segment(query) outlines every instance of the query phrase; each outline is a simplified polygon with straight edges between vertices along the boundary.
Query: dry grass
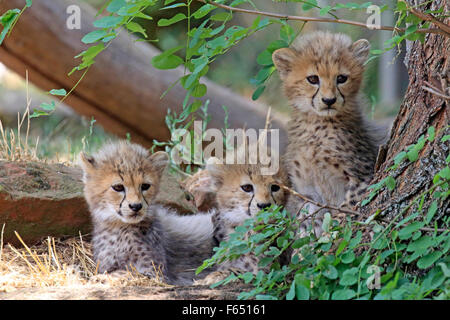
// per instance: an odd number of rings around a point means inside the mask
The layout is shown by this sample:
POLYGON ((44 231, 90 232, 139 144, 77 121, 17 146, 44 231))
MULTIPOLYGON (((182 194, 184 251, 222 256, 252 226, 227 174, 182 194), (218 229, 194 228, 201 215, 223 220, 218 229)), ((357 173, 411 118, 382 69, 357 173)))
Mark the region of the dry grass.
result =
POLYGON ((97 286, 106 287, 149 286, 166 286, 159 278, 151 279, 140 274, 132 267, 126 271, 116 272, 109 274, 97 274, 97 267, 92 258, 90 243, 84 240, 82 236, 63 240, 48 237, 45 241, 35 246, 29 247, 25 244, 17 233, 15 234, 24 247, 18 248, 9 244, 3 245, 3 226, 0 241, 0 292, 10 292, 23 288, 64 287, 68 288, 97 286))
POLYGON ((17 133, 12 129, 8 130, 4 128, 0 119, 0 132, 1 136, 0 141, 0 160, 19 161, 37 161, 38 159, 37 155, 36 155, 39 142, 39 137, 38 137, 34 148, 31 148, 28 143, 29 139, 30 123, 30 111, 31 99, 29 95, 28 78, 28 73, 26 73, 26 81, 27 103, 26 110, 23 115, 17 114, 17 133), (22 140, 22 130, 26 119, 26 129, 25 138, 22 140))

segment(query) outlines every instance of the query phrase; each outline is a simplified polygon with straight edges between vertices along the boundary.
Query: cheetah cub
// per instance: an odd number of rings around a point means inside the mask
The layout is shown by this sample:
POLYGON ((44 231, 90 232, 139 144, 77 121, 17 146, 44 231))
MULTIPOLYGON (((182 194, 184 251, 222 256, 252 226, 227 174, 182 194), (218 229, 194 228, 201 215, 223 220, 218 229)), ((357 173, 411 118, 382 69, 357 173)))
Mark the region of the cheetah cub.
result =
POLYGON ((370 45, 364 38, 353 43, 349 37, 343 34, 334 34, 326 32, 316 32, 299 38, 292 48, 277 49, 273 54, 273 60, 282 81, 285 93, 293 107, 292 116, 288 126, 288 145, 286 155, 289 176, 296 191, 318 202, 338 206, 348 202, 352 208, 360 199, 372 177, 378 149, 386 134, 384 129, 378 128, 363 116, 363 101, 360 92, 365 63, 369 55, 370 45))
POLYGON ((151 155, 141 146, 123 141, 118 143, 106 145, 95 156, 80 155, 81 165, 83 169, 84 193, 91 212, 93 227, 93 237, 92 242, 94 259, 98 264, 99 273, 125 269, 132 266, 139 272, 152 278, 161 277, 164 281, 174 284, 187 284, 192 283, 196 269, 203 261, 211 256, 213 249, 211 215, 177 216, 176 212, 153 203, 161 182, 161 175, 168 162, 168 155, 164 152, 157 152, 151 155))
MULTIPOLYGON (((217 207, 211 210, 214 229, 214 239, 217 245, 222 241, 227 241, 230 234, 234 232, 235 227, 242 225, 244 221, 255 216, 260 211, 274 204, 279 205, 284 205, 287 197, 286 191, 280 186, 287 185, 287 175, 281 166, 277 173, 270 175, 264 175, 262 171, 262 166, 257 164, 220 164, 217 158, 209 158, 205 170, 201 174, 203 180, 208 175, 210 179, 208 191, 216 193, 215 203, 217 207)), ((232 261, 226 261, 216 268, 218 272, 223 272, 235 269, 246 272, 251 272, 256 273, 258 269, 258 260, 253 254, 249 254, 232 261)))

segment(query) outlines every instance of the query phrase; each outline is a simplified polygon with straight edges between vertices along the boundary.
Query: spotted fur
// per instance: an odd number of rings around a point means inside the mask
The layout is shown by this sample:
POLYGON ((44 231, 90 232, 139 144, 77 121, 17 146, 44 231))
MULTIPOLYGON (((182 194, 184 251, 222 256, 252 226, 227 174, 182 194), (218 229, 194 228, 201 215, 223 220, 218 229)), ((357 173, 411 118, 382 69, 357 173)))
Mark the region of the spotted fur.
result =
MULTIPOLYGON (((339 206, 344 204, 346 200, 356 204, 361 198, 361 192, 354 194, 350 190, 366 184, 372 179, 378 147, 386 136, 386 130, 378 127, 365 118, 363 112, 364 101, 360 92, 365 63, 369 53, 370 45, 368 41, 363 39, 353 43, 349 37, 343 34, 334 34, 326 32, 315 32, 298 39, 292 48, 277 49, 273 54, 273 60, 279 72, 285 92, 293 109, 288 131, 289 139, 286 156, 289 176, 296 191, 318 202, 339 206)), ((310 206, 310 211, 317 210, 315 206, 310 206)))
POLYGON ((94 259, 98 264, 98 271, 102 273, 125 269, 132 266, 141 273, 151 277, 160 277, 169 283, 180 284, 192 283, 195 270, 203 261, 211 256, 213 246, 211 216, 206 214, 189 217, 178 216, 174 211, 153 203, 161 182, 161 175, 168 162, 168 155, 164 152, 158 152, 152 155, 138 145, 122 141, 118 143, 106 145, 94 156, 81 155, 81 163, 84 173, 84 194, 90 209, 93 223, 93 237, 92 242, 94 259))
MULTIPOLYGON (((286 191, 279 186, 288 184, 287 175, 282 166, 276 174, 270 175, 263 174, 261 165, 241 164, 219 164, 210 158, 206 167, 207 172, 211 178, 211 187, 216 193, 216 198, 217 208, 212 211, 212 221, 214 228, 214 238, 217 243, 228 240, 230 234, 234 232, 235 227, 239 226, 246 220, 254 216, 264 208, 274 204, 279 205, 284 205, 287 197, 286 191)), ((257 266, 258 260, 252 253, 241 257, 235 260, 225 262, 217 269, 220 271, 234 269, 238 269, 244 271, 257 272, 257 266)))

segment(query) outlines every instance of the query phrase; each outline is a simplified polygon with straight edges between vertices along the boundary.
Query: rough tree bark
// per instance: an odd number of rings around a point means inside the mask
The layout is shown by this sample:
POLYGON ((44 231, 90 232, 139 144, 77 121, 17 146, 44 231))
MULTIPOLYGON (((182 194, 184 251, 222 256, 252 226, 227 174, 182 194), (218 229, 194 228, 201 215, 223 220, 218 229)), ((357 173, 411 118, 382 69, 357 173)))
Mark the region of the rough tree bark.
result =
MULTIPOLYGON (((444 134, 449 134, 449 115, 448 100, 423 89, 427 82, 445 91, 450 81, 450 39, 446 37, 432 34, 427 36, 423 44, 419 41, 407 44, 406 63, 409 75, 409 85, 398 115, 393 125, 389 141, 380 151, 375 169, 376 173, 372 183, 378 182, 391 174, 396 180, 396 188, 392 192, 385 188, 366 206, 361 209, 366 217, 381 209, 381 214, 388 220, 405 210, 410 202, 433 185, 433 178, 445 165, 445 160, 449 153, 449 142, 444 143, 440 141, 444 134), (386 172, 386 169, 392 165, 397 154, 405 150, 407 146, 416 143, 421 135, 427 136, 427 130, 430 126, 434 126, 436 130, 436 139, 432 142, 427 141, 416 162, 405 161, 394 172, 386 172)), ((448 12, 449 3, 444 0, 438 0, 426 5, 426 9, 421 6, 421 10, 432 9, 437 9, 443 5, 447 6, 444 11, 448 12)), ((449 202, 440 202, 438 214, 441 217, 449 212, 449 202)), ((424 213, 431 204, 432 200, 429 196, 424 203, 424 213)), ((412 206, 409 210, 404 211, 405 215, 416 207, 412 206)), ((444 21, 448 24, 449 18, 444 21)), ((412 1, 406 1, 413 5, 412 1)))

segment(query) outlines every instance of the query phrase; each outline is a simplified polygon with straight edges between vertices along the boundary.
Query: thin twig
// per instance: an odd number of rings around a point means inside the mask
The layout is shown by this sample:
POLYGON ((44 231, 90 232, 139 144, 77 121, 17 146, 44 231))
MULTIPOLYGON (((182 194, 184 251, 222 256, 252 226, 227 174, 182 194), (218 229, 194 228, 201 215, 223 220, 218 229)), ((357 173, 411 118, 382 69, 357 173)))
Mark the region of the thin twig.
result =
POLYGON ((450 34, 450 26, 441 21, 437 20, 435 17, 430 14, 426 14, 414 8, 410 7, 407 9, 414 15, 425 21, 427 21, 431 22, 437 26, 442 30, 447 33, 450 34))
MULTIPOLYGON (((422 86, 422 89, 447 100, 450 100, 450 96, 446 95, 444 91, 438 88, 429 82, 427 81, 423 81, 423 83, 427 86, 422 86)), ((443 89, 445 89, 444 87, 443 89)))
POLYGON ((335 210, 344 213, 355 215, 360 215, 360 213, 356 211, 350 210, 345 209, 333 206, 332 205, 322 204, 311 199, 305 196, 300 194, 297 192, 286 186, 282 185, 281 187, 285 190, 289 192, 293 195, 303 200, 311 203, 321 208, 326 209, 335 210))
POLYGON ((449 100, 450 100, 450 96, 446 95, 426 86, 422 86, 422 89, 433 94, 438 96, 444 99, 449 100))
MULTIPOLYGON (((308 22, 322 22, 344 24, 356 26, 368 29, 372 29, 367 24, 350 20, 340 19, 322 18, 312 17, 296 16, 280 14, 256 10, 246 9, 234 7, 213 2, 205 0, 196 0, 206 4, 210 4, 217 7, 232 11, 256 15, 261 15, 280 19, 285 20, 292 20, 308 22)), ((427 28, 425 29, 419 29, 415 32, 422 33, 430 33, 439 34, 450 38, 450 34, 441 29, 431 28, 427 28)), ((376 28, 379 30, 385 30, 390 31, 405 32, 406 29, 397 27, 387 26, 381 26, 376 28)))

